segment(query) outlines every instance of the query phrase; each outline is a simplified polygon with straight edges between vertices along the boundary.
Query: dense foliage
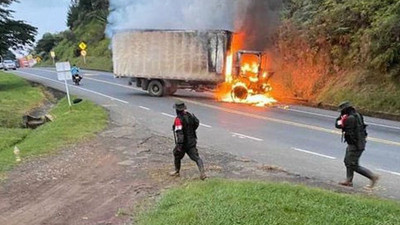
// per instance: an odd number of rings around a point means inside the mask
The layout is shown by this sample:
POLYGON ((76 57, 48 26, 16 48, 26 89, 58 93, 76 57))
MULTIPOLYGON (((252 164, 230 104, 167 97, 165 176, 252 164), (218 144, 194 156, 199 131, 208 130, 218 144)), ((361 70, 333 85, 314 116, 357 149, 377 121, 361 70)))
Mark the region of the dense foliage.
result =
POLYGON ((3 54, 7 52, 9 48, 20 48, 26 45, 32 45, 34 41, 34 37, 37 32, 37 28, 27 24, 25 22, 13 19, 12 15, 13 11, 8 9, 8 7, 12 2, 16 2, 16 0, 0 0, 0 54, 3 54))
POLYGON ((112 65, 111 58, 111 52, 108 48, 109 44, 109 40, 105 36, 104 31, 107 23, 107 19, 109 11, 109 0, 72 0, 67 17, 67 24, 69 29, 58 34, 45 34, 41 40, 39 41, 36 49, 36 53, 42 56, 44 60, 41 65, 47 65, 52 63, 49 56, 49 51, 54 50, 56 54, 56 60, 69 61, 82 67, 93 69, 106 70, 111 70, 112 65), (80 53, 80 49, 78 46, 80 42, 85 42, 87 45, 87 55, 86 60, 87 64, 83 66, 83 61, 80 53))
POLYGON ((45 33, 42 38, 37 43, 35 50, 36 53, 43 58, 45 58, 49 56, 49 52, 62 40, 62 35, 47 33, 45 33))
POLYGON ((71 30, 76 27, 83 22, 90 20, 94 18, 103 23, 106 23, 108 14, 109 4, 109 0, 72 0, 71 3, 67 18, 67 25, 71 30))
POLYGON ((373 1, 367 0, 291 0, 286 2, 286 7, 283 13, 284 23, 282 34, 283 41, 297 37, 302 38, 309 47, 310 51, 316 54, 322 51, 328 54, 327 66, 329 66, 336 71, 341 70, 346 70, 355 66, 367 67, 369 69, 386 74, 390 74, 397 79, 400 75, 400 0, 377 0, 373 1), (298 35, 289 37, 288 36, 294 33, 298 35))

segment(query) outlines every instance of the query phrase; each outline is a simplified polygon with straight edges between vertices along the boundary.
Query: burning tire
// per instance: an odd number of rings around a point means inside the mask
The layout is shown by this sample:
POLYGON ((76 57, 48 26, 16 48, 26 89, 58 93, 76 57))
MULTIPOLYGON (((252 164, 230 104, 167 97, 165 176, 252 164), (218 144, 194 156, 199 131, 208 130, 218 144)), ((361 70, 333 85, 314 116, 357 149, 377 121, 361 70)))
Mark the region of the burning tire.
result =
POLYGON ((235 101, 242 101, 247 99, 248 95, 248 90, 246 86, 242 85, 235 85, 232 90, 231 93, 232 99, 235 101))
POLYGON ((149 83, 148 87, 148 91, 151 96, 156 97, 162 97, 164 94, 164 87, 162 83, 158 80, 153 80, 149 83))

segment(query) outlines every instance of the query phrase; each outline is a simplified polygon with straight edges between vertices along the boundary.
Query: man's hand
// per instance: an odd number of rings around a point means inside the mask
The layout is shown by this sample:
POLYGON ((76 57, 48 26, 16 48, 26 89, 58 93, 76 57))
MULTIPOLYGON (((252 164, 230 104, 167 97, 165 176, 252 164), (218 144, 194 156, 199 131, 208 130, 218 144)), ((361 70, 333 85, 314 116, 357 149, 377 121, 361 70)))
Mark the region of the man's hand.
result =
POLYGON ((183 146, 179 145, 175 145, 177 146, 175 147, 176 151, 181 152, 183 151, 183 146))

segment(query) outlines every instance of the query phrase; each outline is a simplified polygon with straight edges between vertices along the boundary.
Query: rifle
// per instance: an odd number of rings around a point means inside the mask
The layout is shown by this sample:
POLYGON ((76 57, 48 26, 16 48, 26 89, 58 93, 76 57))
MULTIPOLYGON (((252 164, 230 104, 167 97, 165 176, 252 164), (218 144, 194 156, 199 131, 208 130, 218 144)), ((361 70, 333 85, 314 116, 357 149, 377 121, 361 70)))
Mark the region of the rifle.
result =
POLYGON ((175 126, 173 124, 172 129, 172 130, 174 138, 175 146, 177 143, 177 142, 175 130, 175 126))

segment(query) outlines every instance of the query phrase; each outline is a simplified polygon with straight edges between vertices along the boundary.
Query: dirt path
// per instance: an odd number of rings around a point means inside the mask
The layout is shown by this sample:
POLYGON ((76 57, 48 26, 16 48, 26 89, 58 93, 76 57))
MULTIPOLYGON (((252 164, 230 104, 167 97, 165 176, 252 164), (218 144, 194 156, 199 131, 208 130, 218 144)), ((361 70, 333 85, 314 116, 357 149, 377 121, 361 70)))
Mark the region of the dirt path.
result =
MULTIPOLYGON (((128 120, 122 121, 121 116, 111 114, 111 122, 109 129, 99 134, 96 138, 85 143, 65 148, 57 154, 43 158, 33 159, 21 165, 9 174, 9 179, 2 183, 0 187, 0 224, 14 225, 37 224, 47 224, 51 225, 62 224, 131 224, 134 220, 134 212, 139 211, 134 208, 144 202, 152 201, 159 196, 162 190, 198 178, 198 173, 195 164, 186 157, 182 163, 182 178, 170 178, 167 173, 173 168, 171 149, 173 145, 171 138, 159 136, 138 124, 128 120)), ((241 179, 256 179, 300 182, 313 186, 321 186, 331 189, 339 189, 336 185, 321 182, 286 172, 277 168, 261 164, 210 149, 198 149, 206 164, 207 173, 211 177, 217 177, 241 179)), ((348 189, 340 189, 344 191, 352 191, 348 189)))

